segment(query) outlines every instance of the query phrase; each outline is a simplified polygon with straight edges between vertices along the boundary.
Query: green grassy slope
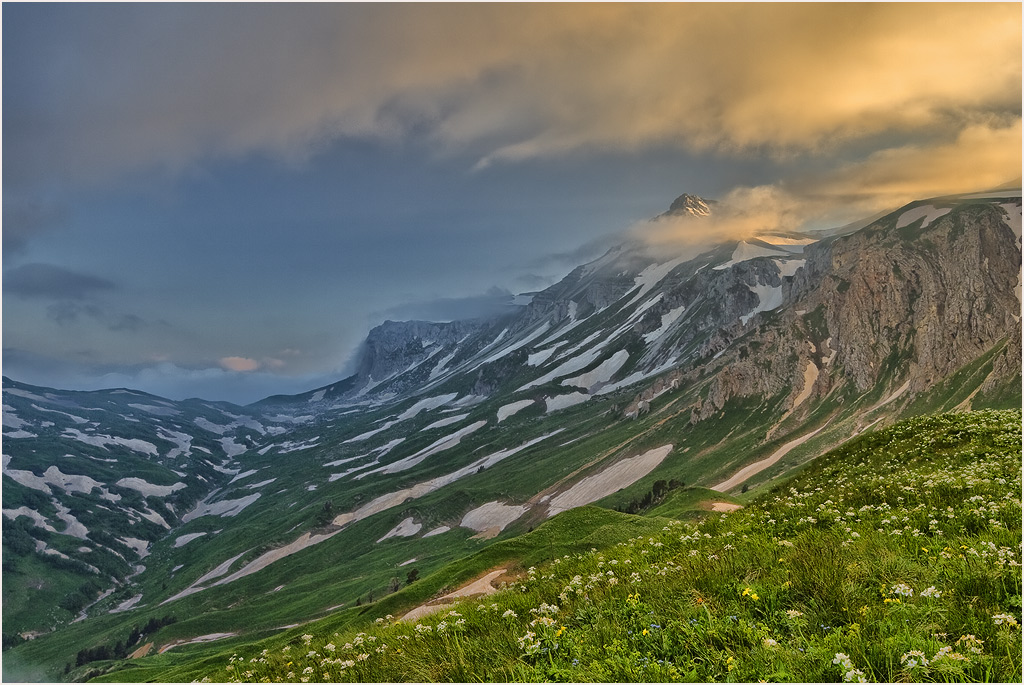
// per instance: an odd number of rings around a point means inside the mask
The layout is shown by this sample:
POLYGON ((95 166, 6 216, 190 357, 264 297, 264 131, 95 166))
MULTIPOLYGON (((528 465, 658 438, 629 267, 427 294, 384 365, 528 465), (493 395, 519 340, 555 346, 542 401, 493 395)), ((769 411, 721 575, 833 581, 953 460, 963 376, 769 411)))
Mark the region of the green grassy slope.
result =
MULTIPOLYGON (((411 681, 434 680, 709 681, 936 680, 1021 681, 1020 613, 1021 609, 1021 413, 985 411, 914 419, 856 438, 807 466, 797 478, 764 494, 741 511, 688 524, 658 517, 644 519, 588 508, 560 515, 526 536, 502 542, 399 593, 357 615, 347 614, 251 644, 205 646, 185 665, 185 652, 141 660, 108 678, 140 680, 260 680, 411 681), (468 602, 410 625, 383 617, 508 560, 507 552, 521 563, 539 566, 512 587, 481 602, 468 602)), ((677 495, 664 504, 686 507, 685 498, 677 495)))

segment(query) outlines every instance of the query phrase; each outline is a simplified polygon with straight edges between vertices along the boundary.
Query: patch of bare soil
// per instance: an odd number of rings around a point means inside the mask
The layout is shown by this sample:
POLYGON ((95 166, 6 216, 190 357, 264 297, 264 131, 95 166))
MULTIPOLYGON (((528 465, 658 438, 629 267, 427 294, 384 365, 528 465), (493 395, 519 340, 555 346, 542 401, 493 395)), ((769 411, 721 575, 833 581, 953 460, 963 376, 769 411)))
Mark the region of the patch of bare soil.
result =
POLYGON ((497 587, 494 583, 506 572, 506 568, 499 568, 491 571, 483 576, 466 584, 458 589, 439 598, 430 601, 415 608, 401 617, 402 621, 414 621, 431 614, 442 610, 455 603, 458 598, 477 596, 485 596, 497 592, 497 587))

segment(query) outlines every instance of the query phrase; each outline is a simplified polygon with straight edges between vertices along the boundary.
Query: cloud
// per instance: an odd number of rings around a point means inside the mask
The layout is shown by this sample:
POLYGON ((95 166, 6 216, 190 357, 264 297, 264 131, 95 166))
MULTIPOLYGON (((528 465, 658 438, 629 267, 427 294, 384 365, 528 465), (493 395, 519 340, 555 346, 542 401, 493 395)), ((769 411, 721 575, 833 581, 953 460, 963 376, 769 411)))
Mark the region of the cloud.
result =
POLYGON ((238 372, 247 372, 256 370, 260 368, 260 363, 256 360, 244 357, 230 356, 221 358, 219 362, 222 367, 228 370, 238 372))
POLYGON ((77 272, 66 268, 50 264, 38 263, 29 263, 4 271, 3 283, 5 292, 25 298, 40 298, 74 300, 85 299, 96 293, 116 289, 115 283, 107 279, 77 272))
POLYGON ((4 179, 101 178, 137 169, 181 170, 203 161, 259 153, 299 160, 341 137, 426 141, 441 151, 476 155, 478 167, 592 150, 635 151, 662 145, 727 155, 770 154, 778 156, 815 154, 895 132, 951 138, 982 115, 1021 117, 1021 9, 1019 4, 687 4, 453 5, 203 5, 14 7, 7 13, 4 179))
POLYGON ((492 287, 485 294, 458 298, 439 298, 407 302, 375 314, 372 318, 382 321, 386 319, 399 320, 422 320, 442 322, 488 317, 511 312, 515 306, 512 304, 513 294, 507 290, 497 287, 492 287))
POLYGON ((63 212, 54 207, 37 200, 33 201, 17 197, 5 191, 3 201, 3 220, 2 243, 3 251, 9 254, 21 252, 30 240, 37 235, 50 231, 59 226, 63 219, 63 212))
POLYGON ((978 124, 964 128, 954 140, 928 145, 906 145, 876 151, 863 160, 845 165, 833 172, 806 183, 807 194, 831 202, 868 203, 879 209, 885 206, 899 205, 926 195, 952 194, 993 188, 1020 174, 1022 159, 1021 151, 1022 131, 1020 118, 1007 125, 978 124))
POLYGON ((221 400, 241 404, 250 403, 274 394, 296 394, 337 381, 341 376, 338 372, 286 376, 260 371, 239 373, 221 368, 204 366, 187 367, 165 361, 133 365, 104 364, 91 361, 97 355, 82 351, 74 360, 38 354, 14 347, 5 347, 3 351, 4 375, 26 383, 71 390, 94 390, 125 387, 176 400, 198 397, 208 400, 221 400))
POLYGON ((878 150, 861 160, 847 163, 815 175, 797 175, 773 185, 734 188, 723 196, 710 217, 666 216, 633 225, 633 232, 651 244, 706 246, 723 239, 743 239, 771 231, 796 231, 835 227, 920 199, 996 188, 1018 174, 1022 163, 1021 147, 1022 133, 1021 120, 1004 125, 985 123, 966 127, 954 140, 903 145, 878 150))

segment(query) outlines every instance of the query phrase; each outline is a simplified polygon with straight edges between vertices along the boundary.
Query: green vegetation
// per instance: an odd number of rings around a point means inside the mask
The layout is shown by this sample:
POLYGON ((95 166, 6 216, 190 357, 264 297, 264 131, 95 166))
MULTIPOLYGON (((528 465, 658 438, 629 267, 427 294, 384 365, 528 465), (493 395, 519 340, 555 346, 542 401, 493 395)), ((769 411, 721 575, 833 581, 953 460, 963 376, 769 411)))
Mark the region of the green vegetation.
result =
MULTIPOLYGON (((423 597, 401 596, 437 580, 432 576, 394 595, 391 602, 367 608, 361 620, 342 630, 315 624, 202 661, 203 669, 174 675, 219 680, 398 681, 679 681, 830 681, 1021 681, 1021 558, 1021 412, 988 411, 912 419, 853 440, 808 466, 795 481, 774 488, 743 510, 690 523, 649 517, 656 527, 602 549, 583 550, 580 536, 553 561, 527 570, 526 576, 490 598, 462 603, 411 623, 397 622, 390 616, 423 597)), ((500 544, 534 550, 534 557, 546 558, 541 532, 550 527, 552 544, 572 538, 565 525, 577 526, 590 507, 558 516, 528 536, 500 544)), ((502 556, 490 550, 450 579, 452 587, 488 568, 502 556)), ((162 679, 171 672, 133 670, 125 673, 162 679)), ((600 515, 642 520, 611 512, 600 515)))

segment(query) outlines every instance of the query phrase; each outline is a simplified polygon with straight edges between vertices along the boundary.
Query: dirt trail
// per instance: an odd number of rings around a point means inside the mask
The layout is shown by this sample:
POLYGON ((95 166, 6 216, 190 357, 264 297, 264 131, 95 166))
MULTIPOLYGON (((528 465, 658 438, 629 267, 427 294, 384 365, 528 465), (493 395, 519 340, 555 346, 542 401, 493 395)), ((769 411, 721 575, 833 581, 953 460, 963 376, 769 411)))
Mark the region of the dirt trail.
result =
POLYGON ((173 648, 185 645, 212 641, 237 636, 236 632, 227 632, 225 633, 214 633, 196 637, 188 640, 173 641, 161 647, 157 652, 161 654, 173 648))
POLYGON ((492 571, 481 577, 442 597, 428 602, 413 609, 401 617, 401 621, 413 621, 444 609, 453 604, 460 598, 475 596, 485 596, 497 592, 497 588, 493 585, 494 581, 507 571, 504 567, 492 571))
POLYGON ((723 513, 733 512, 743 508, 742 505, 735 504, 724 502, 716 502, 711 504, 711 511, 723 513))
POLYGON ((760 472, 776 463, 790 451, 805 442, 825 428, 823 426, 815 430, 791 441, 786 443, 767 458, 746 466, 733 476, 719 484, 710 488, 720 492, 725 492, 735 487, 760 472))

